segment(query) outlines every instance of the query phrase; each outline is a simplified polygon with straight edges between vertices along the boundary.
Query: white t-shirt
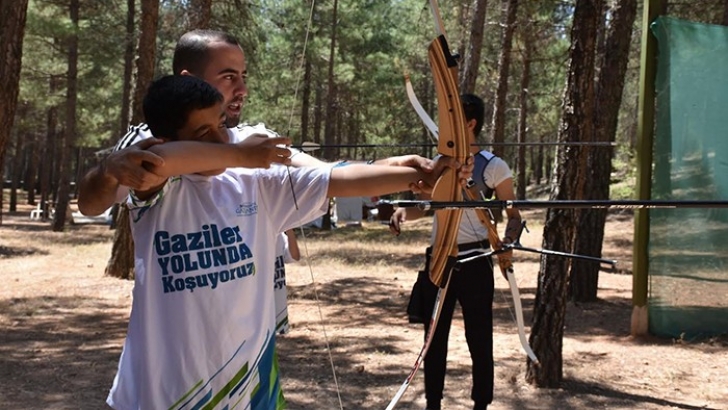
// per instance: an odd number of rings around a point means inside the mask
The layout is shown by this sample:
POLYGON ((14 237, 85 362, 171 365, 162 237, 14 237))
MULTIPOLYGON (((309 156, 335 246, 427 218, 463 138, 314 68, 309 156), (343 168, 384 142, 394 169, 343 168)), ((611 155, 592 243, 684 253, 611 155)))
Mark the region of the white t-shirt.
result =
POLYGON ((274 357, 276 319, 273 290, 277 237, 284 231, 326 212, 330 169, 302 168, 289 170, 279 165, 267 170, 235 168, 213 177, 190 175, 171 178, 155 197, 145 202, 130 199, 132 232, 135 243, 135 282, 130 322, 117 373, 107 403, 115 409, 193 409, 203 405, 211 408, 274 409, 281 389, 274 357), (299 209, 293 206, 290 174, 299 209))
MULTIPOLYGON (((488 231, 481 223, 474 209, 463 209, 458 235, 457 244, 463 244, 481 241, 488 239, 488 231)), ((493 156, 488 163, 483 172, 482 178, 487 186, 493 189, 507 179, 513 177, 512 172, 508 165, 499 157, 493 156)), ((437 218, 433 222, 433 230, 430 243, 434 243, 435 234, 437 227, 437 218)), ((488 249, 480 249, 485 252, 488 249)), ((471 249, 468 253, 473 251, 471 249)))
POLYGON ((288 237, 285 232, 278 235, 276 246, 275 273, 274 278, 275 312, 276 310, 276 331, 279 335, 288 333, 290 328, 288 319, 286 275, 285 268, 285 264, 295 261, 290 252, 288 237))

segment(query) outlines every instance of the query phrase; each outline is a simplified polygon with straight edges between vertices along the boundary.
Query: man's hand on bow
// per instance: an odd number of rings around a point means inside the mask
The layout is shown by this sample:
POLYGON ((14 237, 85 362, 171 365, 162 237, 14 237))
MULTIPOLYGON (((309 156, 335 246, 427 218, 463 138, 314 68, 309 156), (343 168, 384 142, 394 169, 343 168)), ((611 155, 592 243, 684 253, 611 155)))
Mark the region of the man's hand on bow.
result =
POLYGON ((270 137, 266 134, 261 134, 257 133, 249 136, 242 141, 236 144, 240 151, 239 166, 250 168, 269 168, 271 164, 275 163, 285 165, 291 165, 291 151, 285 147, 291 144, 291 140, 286 137, 270 137))
POLYGON ((513 269, 512 264, 513 249, 510 247, 511 243, 511 239, 506 237, 494 246, 501 250, 506 249, 502 253, 498 253, 496 256, 498 264, 501 270, 502 275, 507 282, 508 279, 507 274, 507 270, 513 269))
MULTIPOLYGON (((399 165, 410 166, 419 168, 427 173, 432 173, 438 177, 446 167, 450 167, 458 172, 458 179, 463 187, 467 186, 467 181, 472 178, 472 173, 474 165, 473 156, 469 156, 465 164, 461 164, 453 158, 449 157, 440 157, 435 160, 428 159, 417 155, 409 155, 400 157, 401 161, 399 165)), ((424 180, 420 180, 415 183, 410 184, 410 188, 414 194, 431 193, 435 183, 430 183, 424 180)))
POLYGON ((155 138, 147 138, 125 149, 116 151, 110 154, 102 163, 102 172, 104 176, 112 178, 120 185, 126 186, 139 191, 146 190, 163 183, 166 178, 149 171, 142 164, 147 163, 160 167, 164 165, 164 160, 159 156, 147 150, 152 146, 163 143, 163 140, 155 138))

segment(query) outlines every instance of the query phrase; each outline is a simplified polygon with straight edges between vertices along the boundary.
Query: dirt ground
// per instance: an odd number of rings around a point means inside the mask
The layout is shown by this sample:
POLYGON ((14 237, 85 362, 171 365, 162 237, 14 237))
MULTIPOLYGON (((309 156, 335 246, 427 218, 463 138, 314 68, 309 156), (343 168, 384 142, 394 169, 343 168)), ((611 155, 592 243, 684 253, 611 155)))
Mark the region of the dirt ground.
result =
MULTIPOLYGON (((423 341, 421 325, 408 325, 405 314, 409 291, 420 266, 430 227, 426 220, 409 224, 399 239, 388 234, 385 227, 372 222, 361 228, 343 228, 330 233, 311 232, 300 242, 305 260, 288 266, 290 333, 279 340, 283 388, 291 409, 339 409, 367 409, 383 409, 408 374, 423 341)), ((105 225, 76 225, 61 233, 50 232, 47 224, 29 220, 30 207, 13 214, 4 213, 0 232, 0 372, 0 409, 101 409, 115 373, 129 315, 132 283, 103 276, 103 271, 110 252, 112 232, 105 225)), ((620 270, 600 274, 598 303, 569 305, 563 347, 565 381, 560 389, 535 389, 524 382, 525 356, 519 344, 507 282, 497 275, 494 312, 496 377, 494 409, 728 409, 728 344, 724 338, 691 343, 678 340, 630 338, 631 290, 632 217, 628 214, 609 216, 604 256, 618 261, 620 270)), ((470 408, 470 363, 461 320, 456 313, 450 338, 449 365, 443 406, 447 409, 470 408)), ((539 264, 537 254, 515 253, 515 266, 528 327, 539 264)), ((424 409, 421 370, 397 409, 424 409)), ((544 214, 526 213, 531 231, 521 240, 525 246, 539 247, 544 214)))

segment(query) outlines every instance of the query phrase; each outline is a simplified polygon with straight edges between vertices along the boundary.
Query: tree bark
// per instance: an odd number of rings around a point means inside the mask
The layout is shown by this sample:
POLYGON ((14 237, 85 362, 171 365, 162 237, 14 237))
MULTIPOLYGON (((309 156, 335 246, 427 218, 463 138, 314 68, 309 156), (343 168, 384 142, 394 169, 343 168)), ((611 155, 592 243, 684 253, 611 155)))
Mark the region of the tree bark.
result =
POLYGON ((501 37, 501 51, 499 56, 498 69, 498 84, 493 107, 493 114, 491 134, 491 139, 494 143, 493 152, 496 156, 502 157, 504 153, 504 148, 502 144, 504 142, 505 126, 505 117, 508 88, 509 69, 511 60, 512 40, 515 24, 518 4, 518 0, 502 0, 502 4, 505 9, 503 23, 503 29, 501 37))
MULTIPOLYGON (((595 129, 595 142, 614 142, 618 123, 619 108, 621 104, 628 61, 630 45, 637 6, 635 0, 618 0, 610 12, 610 24, 606 32, 606 43, 604 49, 609 51, 602 54, 600 72, 598 76, 596 106, 594 121, 595 129)), ((577 231, 574 252, 578 254, 601 257, 607 209, 591 209, 582 212, 577 231)), ((588 168, 588 178, 590 182, 585 188, 585 198, 594 199, 608 199, 612 167, 613 147, 593 147, 588 168)), ((574 260, 571 267, 570 278, 570 296, 572 300, 580 302, 596 301, 600 266, 597 262, 574 260)))
POLYGON ((105 269, 105 275, 128 280, 134 279, 134 253, 133 242, 130 225, 129 209, 125 206, 119 206, 115 218, 117 226, 112 247, 111 256, 105 269))
POLYGON ((302 90, 301 120, 301 143, 308 141, 309 137, 309 126, 310 106, 312 78, 312 65, 309 58, 306 56, 302 56, 305 58, 304 67, 304 74, 302 90))
POLYGON ((135 8, 136 0, 127 0, 126 38, 125 39, 124 66, 122 99, 121 103, 120 124, 118 135, 122 136, 126 134, 130 124, 131 99, 131 95, 133 83, 134 55, 135 47, 135 8))
MULTIPOLYGON (((538 367, 528 359, 526 378, 528 382, 541 387, 558 387, 563 380, 562 357, 564 321, 566 311, 568 272, 570 262, 568 258, 543 255, 538 276, 538 286, 535 300, 532 332, 529 341, 541 363, 538 367)), ((558 141, 569 142, 590 141, 593 130, 594 96, 594 64, 598 16, 601 9, 601 0, 577 0, 571 32, 570 62, 558 141)), ((552 186, 551 200, 581 199, 586 173, 585 148, 574 146, 561 146, 559 151, 555 182, 552 186)), ((544 230, 543 248, 563 252, 572 252, 577 215, 574 209, 549 209, 544 230)))
POLYGON ((142 0, 141 5, 141 26, 140 35, 137 48, 137 55, 135 63, 136 67, 134 86, 131 124, 137 124, 143 122, 143 110, 142 103, 147 89, 154 75, 156 43, 157 24, 159 8, 159 0, 142 0))
POLYGON ((530 77, 532 43, 528 26, 523 29, 523 36, 522 73, 520 85, 520 93, 519 98, 520 104, 518 123, 518 143, 521 144, 518 148, 517 171, 516 198, 523 201, 526 197, 527 176, 526 169, 526 148, 525 143, 527 139, 527 124, 530 77))
POLYGON ((2 173, 4 166, 5 152, 13 126, 18 95, 23 43, 27 13, 28 0, 0 0, 0 19, 3 23, 0 27, 0 58, 2 62, 0 66, 0 109, 0 225, 2 225, 2 217, 3 201, 2 188, 4 184, 2 173))
MULTIPOLYGON (((154 72, 156 35, 159 0, 143 0, 141 6, 141 27, 137 53, 136 68, 136 80, 134 86, 134 98, 132 107, 132 123, 136 124, 142 122, 143 118, 142 102, 148 86, 152 80, 154 72)), ((111 256, 106 268, 105 273, 110 276, 126 279, 133 277, 134 261, 134 247, 132 239, 128 210, 125 206, 120 206, 116 219, 117 228, 115 232, 111 256)))
POLYGON ((76 113, 78 93, 78 39, 79 17, 79 0, 70 0, 69 8, 72 30, 67 39, 68 67, 66 82, 66 97, 65 128, 60 143, 58 190, 56 201, 55 213, 51 229, 56 232, 63 231, 65 225, 70 196, 70 180, 72 159, 71 154, 75 142, 76 130, 76 113))
POLYGON ((199 29, 206 29, 210 27, 211 15, 211 8, 212 0, 190 0, 189 7, 189 25, 188 30, 199 29))
POLYGON ((325 159, 330 160, 334 159, 334 142, 335 124, 337 116, 336 87, 334 75, 336 40, 338 0, 334 0, 333 6, 330 45, 327 80, 327 95, 326 112, 324 128, 324 145, 326 146, 323 151, 323 155, 325 159))
MULTIPOLYGON (((15 130, 14 137, 11 137, 12 143, 6 152, 11 153, 11 159, 10 163, 11 169, 11 179, 8 212, 17 212, 17 192, 20 185, 22 172, 22 157, 21 153, 23 150, 23 139, 21 133, 15 130)), ((18 111, 23 115, 23 111, 27 111, 27 107, 18 111)))
POLYGON ((465 54, 461 78, 460 89, 462 93, 474 93, 476 83, 480 64, 487 5, 487 0, 474 0, 474 8, 470 28, 470 37, 468 43, 468 48, 465 54))
POLYGON ((35 206, 36 204, 36 191, 38 176, 38 172, 40 164, 41 151, 41 147, 39 143, 40 135, 36 130, 29 135, 29 138, 26 144, 27 145, 28 163, 24 187, 27 193, 27 204, 35 206))
MULTIPOLYGON (((40 172, 40 191, 42 215, 40 220, 47 221, 50 216, 50 210, 52 178, 54 166, 56 159, 55 150, 57 138, 58 114, 58 105, 48 107, 46 119, 46 128, 45 143, 43 146, 42 158, 40 172)), ((60 77, 56 75, 51 75, 49 79, 49 94, 53 96, 60 86, 60 77)))
POLYGON ((313 131, 313 139, 315 143, 321 143, 322 114, 322 85, 318 80, 314 80, 315 85, 314 98, 314 108, 313 131))

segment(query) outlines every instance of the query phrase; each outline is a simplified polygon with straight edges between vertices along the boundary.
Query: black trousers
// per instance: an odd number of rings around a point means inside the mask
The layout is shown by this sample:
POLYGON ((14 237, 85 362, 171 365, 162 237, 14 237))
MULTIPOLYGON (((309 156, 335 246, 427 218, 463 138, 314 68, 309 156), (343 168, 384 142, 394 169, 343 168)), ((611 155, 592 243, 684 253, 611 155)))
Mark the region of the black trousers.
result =
MULTIPOLYGON (((492 310, 494 290, 493 263, 489 256, 465 263, 457 262, 451 274, 450 285, 443 306, 433 339, 424 360, 425 390, 428 403, 436 403, 442 400, 447 363, 448 339, 456 300, 460 303, 463 315, 466 338, 472 361, 472 373, 473 383, 471 396, 477 407, 483 407, 492 402, 494 381, 493 340, 493 327, 492 310)), ((422 288, 423 306, 429 306, 428 318, 425 322, 425 335, 429 330, 429 320, 431 316, 438 290, 437 286, 426 280, 422 288)), ((429 252, 426 261, 426 269, 429 269, 429 252)), ((478 253, 473 253, 460 258, 472 256, 478 253)))

